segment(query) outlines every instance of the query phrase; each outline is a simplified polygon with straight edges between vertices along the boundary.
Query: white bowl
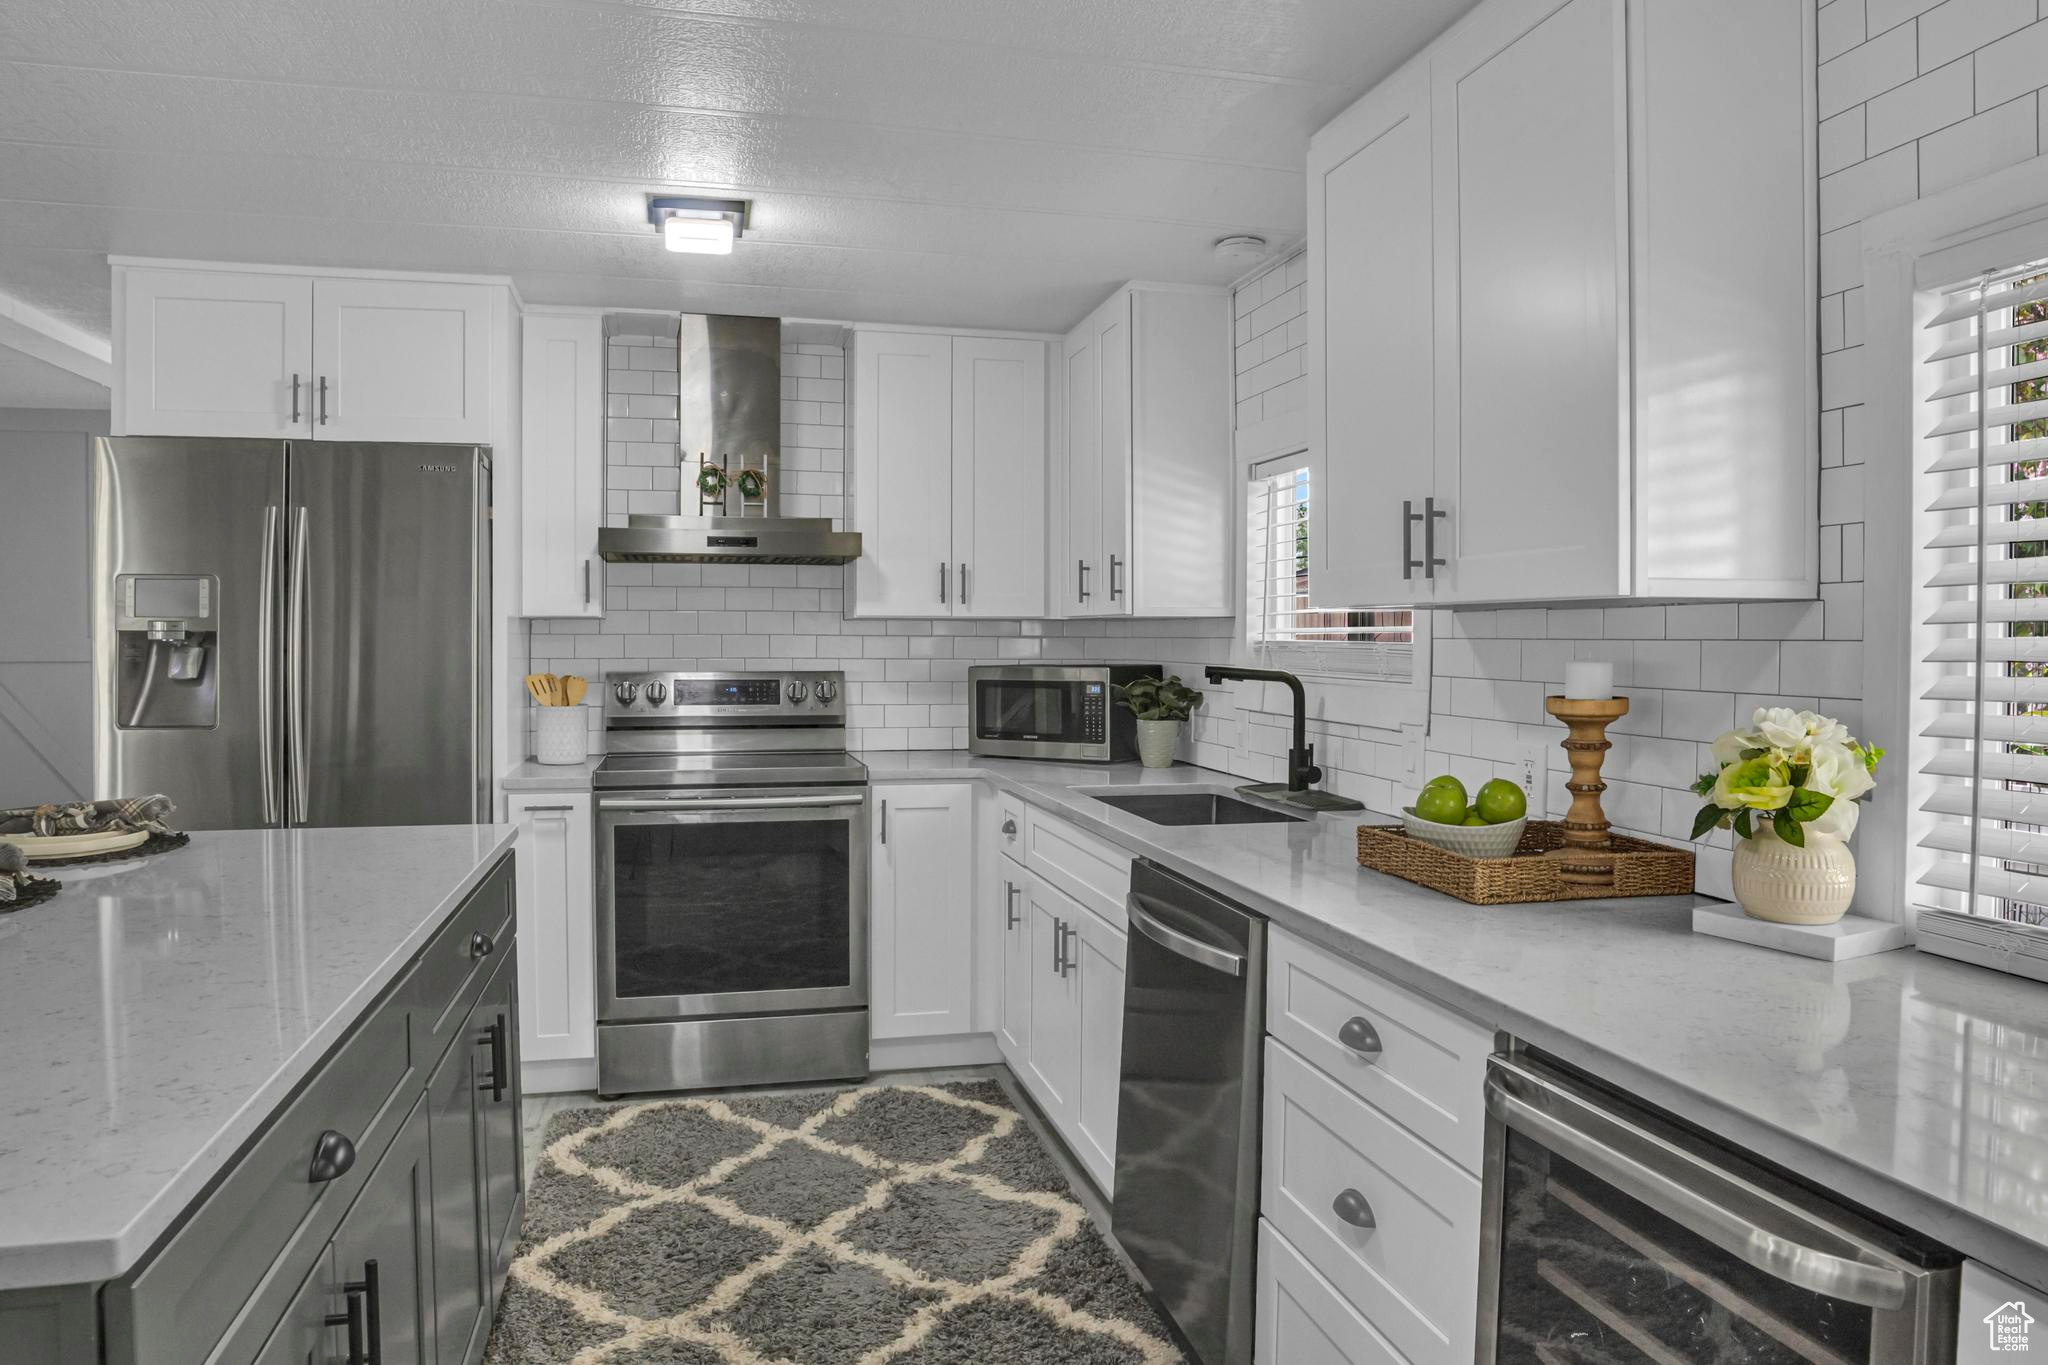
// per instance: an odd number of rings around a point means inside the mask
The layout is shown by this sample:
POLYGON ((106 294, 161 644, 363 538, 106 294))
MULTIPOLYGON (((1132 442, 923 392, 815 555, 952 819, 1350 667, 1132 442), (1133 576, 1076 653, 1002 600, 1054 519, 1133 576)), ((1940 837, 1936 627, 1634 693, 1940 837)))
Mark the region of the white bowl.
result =
POLYGON ((1527 821, 1525 817, 1506 823, 1482 826, 1447 825, 1420 819, 1409 806, 1403 810, 1403 819, 1409 835, 1467 857, 1478 859, 1498 859, 1512 856, 1518 846, 1527 821))

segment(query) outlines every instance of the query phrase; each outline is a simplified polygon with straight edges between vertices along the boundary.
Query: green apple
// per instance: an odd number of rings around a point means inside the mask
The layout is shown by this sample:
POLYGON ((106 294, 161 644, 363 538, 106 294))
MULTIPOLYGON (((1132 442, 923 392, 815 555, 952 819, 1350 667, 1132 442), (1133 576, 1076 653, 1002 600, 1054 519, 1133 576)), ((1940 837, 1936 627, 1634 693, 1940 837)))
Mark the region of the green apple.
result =
POLYGON ((1447 786, 1433 785, 1424 788, 1415 801, 1414 810, 1417 817, 1433 823, 1455 825, 1463 823, 1466 815, 1466 803, 1462 791, 1447 786))
POLYGON ((1485 819, 1479 812, 1478 807, 1473 807, 1467 814, 1462 824, 1468 827, 1483 827, 1493 823, 1485 819))
POLYGON ((1463 783, 1456 776, 1444 774, 1432 778, 1423 787, 1424 792, 1433 788, 1445 787, 1455 791, 1461 804, 1469 802, 1469 795, 1463 783))
POLYGON ((1502 824, 1523 818, 1527 812, 1527 804, 1524 792, 1516 783, 1497 778, 1485 783, 1480 789, 1475 800, 1474 810, 1487 824, 1502 824))

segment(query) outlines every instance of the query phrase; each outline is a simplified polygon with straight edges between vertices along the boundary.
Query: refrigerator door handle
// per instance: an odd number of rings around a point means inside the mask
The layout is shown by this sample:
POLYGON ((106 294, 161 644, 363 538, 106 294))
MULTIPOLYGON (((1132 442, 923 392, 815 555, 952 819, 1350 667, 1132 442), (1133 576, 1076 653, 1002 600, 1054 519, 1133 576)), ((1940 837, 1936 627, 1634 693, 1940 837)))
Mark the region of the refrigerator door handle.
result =
POLYGON ((305 820, 308 801, 309 780, 306 764, 304 673, 305 618, 310 608, 307 598, 307 574, 309 513, 303 504, 297 510, 291 549, 292 554, 286 672, 286 687, 288 698, 288 763, 291 781, 291 822, 295 824, 305 820))
POLYGON ((281 508, 274 504, 266 506, 260 572, 258 634, 259 753, 262 770, 261 785, 264 824, 273 825, 280 823, 278 806, 276 736, 275 622, 277 614, 276 581, 277 539, 281 508))

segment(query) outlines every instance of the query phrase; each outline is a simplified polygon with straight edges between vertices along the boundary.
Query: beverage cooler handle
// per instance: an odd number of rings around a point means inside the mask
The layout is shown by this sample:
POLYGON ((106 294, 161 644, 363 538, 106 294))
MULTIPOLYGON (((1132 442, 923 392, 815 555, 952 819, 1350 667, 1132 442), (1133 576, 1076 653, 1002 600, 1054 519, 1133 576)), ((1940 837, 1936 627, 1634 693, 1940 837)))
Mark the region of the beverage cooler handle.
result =
POLYGON ((298 507, 291 549, 290 604, 290 625, 287 644, 286 686, 289 702, 287 756, 291 779, 291 822, 298 823, 306 819, 309 791, 306 760, 304 676, 305 618, 310 608, 307 587, 307 545, 309 522, 308 508, 298 507))
MULTIPOLYGON (((1623 1115, 1594 1105, 1511 1060, 1493 1060, 1484 1087, 1488 1114, 1729 1254, 1778 1279, 1817 1294, 1888 1312, 1905 1304, 1910 1282, 1902 1269, 1854 1259, 1796 1239, 1782 1230, 1790 1220, 1809 1224, 1817 1234, 1827 1234, 1827 1225, 1770 1197, 1730 1172, 1629 1122, 1623 1115)), ((1842 1229, 1834 1234, 1845 1241, 1851 1234, 1842 1229)))
POLYGON ((264 824, 279 824, 276 742, 275 624, 277 615, 276 582, 277 537, 280 518, 279 506, 266 506, 259 578, 258 679, 259 753, 264 824))

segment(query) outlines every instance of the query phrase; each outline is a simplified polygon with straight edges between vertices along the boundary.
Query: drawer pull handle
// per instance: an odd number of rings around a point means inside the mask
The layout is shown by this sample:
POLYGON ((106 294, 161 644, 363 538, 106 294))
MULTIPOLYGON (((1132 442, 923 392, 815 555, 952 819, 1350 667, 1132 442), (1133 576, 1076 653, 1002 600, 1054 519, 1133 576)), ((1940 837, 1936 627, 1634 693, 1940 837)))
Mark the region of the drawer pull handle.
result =
POLYGON ((1337 1038, 1342 1045, 1367 1061, 1376 1061, 1382 1052, 1382 1042, 1373 1025, 1364 1017, 1352 1017, 1341 1026, 1337 1038))
POLYGON ((1017 900, 1019 889, 1016 885, 1005 879, 1006 929, 1015 929, 1021 921, 1017 908, 1017 900))
POLYGON ((1346 1188, 1333 1201, 1332 1210, 1340 1220, 1356 1228, 1367 1230, 1376 1229, 1376 1217, 1367 1199, 1356 1189, 1346 1188))
POLYGON ((482 931, 475 931, 472 936, 470 943, 471 957, 480 958, 488 956, 495 951, 495 942, 489 934, 482 931))
POLYGON ((337 1178, 351 1169, 356 1159, 356 1149, 351 1140, 337 1131, 328 1130, 323 1132, 317 1141, 308 1172, 308 1183, 324 1183, 337 1178))
POLYGON ((1017 833, 1017 826, 1014 819, 1006 819, 1000 827, 1000 832, 1007 836, 1015 836, 1017 833))

